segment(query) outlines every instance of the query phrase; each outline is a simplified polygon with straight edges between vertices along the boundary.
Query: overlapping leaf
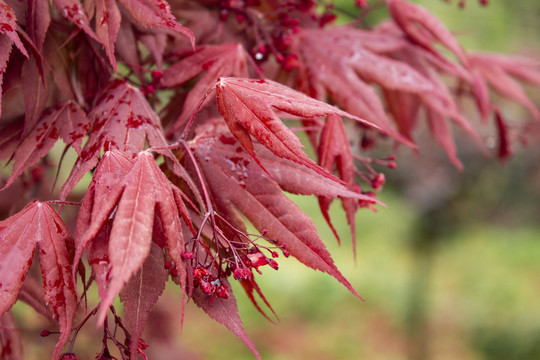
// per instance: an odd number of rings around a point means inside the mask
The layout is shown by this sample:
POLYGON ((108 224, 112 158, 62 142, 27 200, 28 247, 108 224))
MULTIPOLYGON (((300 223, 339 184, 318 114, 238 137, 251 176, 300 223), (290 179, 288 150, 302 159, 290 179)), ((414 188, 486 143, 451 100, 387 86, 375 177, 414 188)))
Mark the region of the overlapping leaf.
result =
POLYGON ((16 178, 46 155, 60 137, 65 143, 71 146, 80 154, 82 139, 86 134, 88 129, 88 120, 84 112, 75 104, 71 102, 66 102, 45 110, 35 126, 24 139, 19 142, 12 156, 14 163, 13 169, 10 177, 2 190, 11 185, 16 178))
POLYGON ((4 314, 15 302, 20 291, 33 258, 34 250, 37 242, 39 250, 39 258, 44 285, 44 298, 47 305, 58 322, 61 334, 52 357, 56 359, 69 338, 73 318, 75 314, 77 299, 75 286, 71 274, 72 263, 67 250, 73 240, 62 220, 49 204, 33 201, 18 213, 0 223, 0 282, 3 286, 0 290, 0 314, 4 314))
POLYGON ((249 155, 236 151, 240 148, 228 139, 221 137, 202 137, 193 142, 192 146, 213 196, 217 202, 233 205, 240 210, 259 231, 267 230, 267 236, 286 246, 287 251, 309 267, 329 273, 356 295, 356 292, 335 266, 331 257, 318 235, 315 227, 307 215, 300 210, 283 192, 280 186, 285 184, 287 189, 302 189, 300 193, 321 195, 358 197, 360 195, 347 190, 337 182, 334 187, 328 185, 332 181, 314 171, 309 170, 293 164, 287 169, 278 157, 273 156, 276 161, 273 165, 271 160, 260 160, 270 175, 263 171, 249 155), (304 186, 299 185, 302 180, 304 186))
POLYGON ((251 341, 242 325, 242 322, 238 314, 238 309, 236 300, 232 294, 232 290, 229 283, 224 279, 222 283, 228 290, 229 296, 226 300, 219 297, 213 298, 204 293, 200 287, 194 289, 192 297, 193 300, 196 305, 203 309, 208 316, 219 323, 225 326, 243 341, 246 345, 253 353, 257 359, 261 359, 261 357, 252 341, 251 341))
POLYGON ((88 116, 91 122, 89 137, 78 159, 61 191, 61 198, 65 198, 85 173, 95 167, 102 147, 106 150, 119 150, 133 156, 144 149, 148 140, 149 145, 159 147, 168 145, 164 137, 159 118, 138 89, 121 80, 114 80, 101 93, 88 116))
POLYGON ((181 128, 192 115, 203 96, 216 82, 219 77, 226 77, 230 76, 241 77, 248 77, 248 55, 240 44, 224 44, 222 45, 210 45, 199 48, 191 55, 175 63, 165 70, 163 78, 161 80, 161 85, 168 88, 183 84, 184 83, 205 71, 205 74, 198 80, 196 85, 191 90, 185 100, 181 114, 171 128, 169 132, 173 132, 181 128))
POLYGON ((296 136, 279 118, 276 114, 277 111, 297 117, 312 119, 333 114, 353 119, 364 125, 376 128, 372 123, 327 104, 309 97, 288 87, 269 80, 255 80, 235 78, 220 78, 216 86, 216 92, 218 108, 233 135, 248 153, 257 159, 251 137, 252 136, 276 155, 303 165, 326 177, 333 178, 330 174, 315 163, 303 152, 301 142, 296 136))
POLYGON ((114 217, 108 241, 108 261, 110 268, 110 279, 106 295, 103 299, 98 322, 103 323, 108 307, 126 283, 141 267, 149 253, 153 236, 154 216, 158 216, 162 223, 167 225, 164 229, 165 241, 168 253, 174 262, 182 283, 182 290, 185 286, 185 271, 181 254, 184 249, 180 216, 187 221, 187 210, 181 200, 180 191, 166 178, 149 153, 141 152, 130 167, 131 160, 120 152, 112 151, 107 153, 97 170, 90 190, 85 197, 79 219, 77 233, 81 238, 77 239, 75 261, 79 259, 82 252, 97 236, 105 237, 99 241, 103 242, 107 234, 99 234, 109 217, 114 217))
POLYGON ((3 360, 23 360, 23 347, 21 333, 19 330, 11 312, 7 312, 7 313, 0 317, 0 355, 3 360))
POLYGON ((168 274, 164 267, 164 263, 163 252, 156 243, 152 243, 149 256, 146 259, 142 266, 124 287, 119 297, 124 304, 124 314, 131 337, 130 349, 131 357, 137 357, 137 350, 144 326, 153 307, 164 290, 168 274))

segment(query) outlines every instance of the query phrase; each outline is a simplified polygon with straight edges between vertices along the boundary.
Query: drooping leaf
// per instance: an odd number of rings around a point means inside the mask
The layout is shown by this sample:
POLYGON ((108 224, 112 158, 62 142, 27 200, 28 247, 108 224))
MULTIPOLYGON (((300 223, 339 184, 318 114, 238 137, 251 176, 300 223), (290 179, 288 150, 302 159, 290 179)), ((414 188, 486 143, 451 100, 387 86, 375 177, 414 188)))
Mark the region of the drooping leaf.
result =
MULTIPOLYGON (((94 175, 83 200, 79 212, 77 220, 75 236, 75 249, 74 264, 78 264, 83 252, 91 240, 98 236, 100 229, 106 225, 114 205, 120 197, 122 192, 122 187, 118 185, 123 181, 126 175, 133 165, 133 161, 121 152, 115 151, 108 151, 103 156, 94 173, 94 175)), ((101 235, 108 238, 109 233, 101 235)))
POLYGON ((153 243, 149 254, 142 266, 123 288, 120 294, 120 298, 124 305, 124 314, 131 337, 130 352, 132 357, 136 358, 139 339, 142 334, 143 328, 154 305, 164 290, 168 274, 164 267, 164 263, 163 252, 157 244, 153 243))
POLYGON ((205 74, 198 80, 196 85, 191 89, 185 101, 180 115, 169 131, 171 133, 181 128, 193 114, 198 104, 205 94, 216 82, 219 77, 226 77, 230 76, 239 77, 248 77, 248 55, 241 44, 223 44, 221 45, 210 45, 199 48, 191 55, 173 64, 164 71, 161 81, 161 85, 168 88, 174 87, 184 83, 205 71, 205 74))
MULTIPOLYGON (((358 296, 356 292, 335 266, 333 261, 324 244, 317 234, 317 230, 307 215, 300 210, 296 204, 285 195, 280 187, 271 177, 258 166, 253 159, 235 151, 235 147, 231 146, 234 156, 225 154, 216 147, 220 139, 201 138, 192 144, 196 156, 211 190, 213 197, 224 203, 230 203, 240 210, 259 231, 267 231, 267 237, 276 240, 279 245, 284 243, 288 252, 309 267, 326 272, 334 277, 348 288, 354 294, 358 296), (214 143, 213 147, 208 145, 214 143)), ((327 195, 332 195, 330 189, 327 195)), ((319 174, 320 179, 325 177, 319 174)))
POLYGON ((19 330, 11 312, 7 312, 2 316, 0 318, 0 343, 1 347, 0 352, 0 357, 4 360, 23 360, 23 347, 21 335, 20 330, 19 330))
MULTIPOLYGON (((152 241, 154 222, 154 215, 158 217, 162 224, 166 224, 163 233, 168 253, 173 260, 181 281, 181 288, 185 289, 185 271, 181 254, 184 248, 180 218, 187 220, 188 214, 179 194, 179 190, 167 179, 148 152, 141 152, 131 167, 126 171, 130 161, 126 156, 115 151, 111 151, 97 169, 96 182, 92 184, 84 200, 77 226, 77 234, 82 237, 77 240, 75 262, 79 259, 84 249, 99 236, 108 239, 107 261, 110 268, 108 290, 103 300, 98 319, 99 325, 103 322, 109 306, 128 280, 139 270, 149 253, 152 241), (107 220, 113 217, 110 234, 100 233, 107 220)), ((100 250, 98 255, 91 256, 99 258, 104 251, 100 250)))
MULTIPOLYGON (((318 150, 319 165, 331 172, 336 167, 340 177, 343 180, 350 186, 354 186, 355 167, 352 152, 347 134, 341 118, 331 115, 327 117, 321 136, 320 143, 318 150)), ((353 252, 356 253, 356 228, 355 215, 358 207, 355 200, 350 198, 342 197, 341 200, 351 232, 351 236, 353 247, 353 252)), ((340 238, 337 232, 330 221, 329 210, 331 199, 327 196, 319 196, 319 203, 321 210, 325 219, 339 242, 340 238)))
POLYGON ((38 202, 34 201, 29 204, 21 211, 7 219, 0 222, 0 314, 2 315, 10 309, 17 299, 27 273, 32 262, 35 246, 40 234, 39 212, 38 202))
POLYGON ((463 64, 467 64, 467 58, 459 44, 452 34, 437 17, 421 6, 404 0, 386 0, 390 14, 394 20, 407 35, 411 39, 419 45, 434 53, 438 53, 434 45, 438 42, 454 53, 463 64))
POLYGON ((151 146, 162 147, 168 145, 164 137, 159 118, 140 91, 123 80, 114 80, 100 94, 96 101, 96 104, 88 115, 91 122, 88 140, 62 189, 60 198, 65 199, 74 186, 78 183, 84 174, 96 166, 101 149, 110 150, 119 150, 133 156, 144 149, 147 141, 151 146))
POLYGON ((40 117, 42 112, 45 108, 49 93, 48 88, 49 78, 47 73, 42 77, 39 73, 39 66, 35 57, 32 55, 29 60, 23 64, 21 74, 22 87, 25 109, 25 123, 22 136, 25 137, 34 129, 40 117))
POLYGON ((75 104, 71 102, 66 102, 55 106, 44 111, 35 126, 24 139, 20 141, 13 155, 14 165, 11 175, 6 184, 2 190, 11 185, 15 179, 19 176, 26 170, 38 162, 41 158, 47 154, 59 138, 63 139, 66 144, 72 146, 80 155, 82 139, 85 136, 88 129, 88 120, 84 112, 75 104))
POLYGON ((330 105, 314 99, 285 86, 270 80, 254 80, 235 78, 220 78, 216 86, 216 94, 219 111, 227 123, 231 132, 246 151, 256 159, 251 136, 255 137, 258 141, 279 157, 294 161, 311 169, 326 177, 333 178, 328 172, 320 167, 303 152, 301 142, 296 136, 276 115, 276 110, 292 115, 293 117, 314 118, 333 114, 353 119, 367 126, 378 128, 365 120, 340 110, 330 105))
POLYGON ((431 110, 428 110, 427 116, 430 129, 435 139, 446 152, 448 157, 450 160, 458 170, 463 170, 463 166, 461 162, 457 156, 457 151, 455 143, 454 143, 450 127, 448 125, 441 114, 431 110))
POLYGON ((52 0, 54 5, 62 15, 76 25, 80 29, 93 39, 99 41, 96 35, 93 31, 90 26, 90 21, 88 15, 79 0, 52 0))
POLYGON ((120 25, 121 19, 120 10, 119 10, 115 0, 96 0, 96 35, 104 47, 109 60, 115 71, 117 70, 115 54, 115 43, 120 25))
POLYGON ((131 16, 136 22, 144 27, 148 27, 158 29, 163 29, 182 34, 189 38, 193 46, 195 40, 193 34, 190 30, 178 23, 171 11, 169 3, 164 0, 119 0, 131 16))
POLYGON ((36 46, 37 50, 41 51, 45 36, 51 20, 50 13, 50 1, 46 0, 28 0, 28 6, 26 24, 26 31, 36 46))
POLYGON ((217 296, 213 297, 209 296, 202 291, 201 287, 194 289, 192 296, 194 303, 205 311, 208 316, 219 323, 224 325, 244 342, 247 347, 251 350, 257 359, 261 359, 261 357, 252 341, 249 338, 242 325, 242 322, 238 314, 238 309, 235 297, 233 296, 231 286, 225 278, 220 282, 227 288, 229 295, 227 299, 223 299, 217 296))
POLYGON ((72 245, 73 239, 62 220, 51 206, 45 203, 38 203, 38 213, 41 233, 38 239, 39 259, 44 285, 44 298, 46 303, 56 320, 58 321, 61 335, 55 347, 53 358, 56 359, 69 339, 71 331, 72 323, 75 314, 77 303, 77 296, 74 281, 71 274, 72 262, 68 252, 68 247, 72 245))

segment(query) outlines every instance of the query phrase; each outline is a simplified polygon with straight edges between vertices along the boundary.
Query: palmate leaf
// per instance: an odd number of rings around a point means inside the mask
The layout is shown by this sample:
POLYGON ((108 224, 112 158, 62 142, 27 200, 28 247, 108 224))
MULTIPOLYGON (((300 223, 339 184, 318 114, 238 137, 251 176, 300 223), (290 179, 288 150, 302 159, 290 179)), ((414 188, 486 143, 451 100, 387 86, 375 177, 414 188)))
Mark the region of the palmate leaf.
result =
POLYGON ((168 145, 164 137, 160 119, 138 89, 121 80, 114 80, 100 94, 93 109, 88 115, 91 122, 88 140, 61 191, 60 198, 65 199, 74 186, 80 181, 84 174, 96 166, 100 152, 103 146, 106 150, 119 150, 133 156, 144 149, 147 141, 151 146, 162 147, 168 145))
POLYGON ((62 15, 73 23, 85 33, 92 38, 97 41, 99 41, 95 34, 90 25, 90 20, 83 6, 79 0, 53 0, 52 2, 58 10, 62 15))
POLYGON ((91 251, 100 253, 90 255, 97 262, 103 255, 107 254, 108 262, 102 266, 110 266, 110 281, 99 314, 98 323, 102 325, 109 306, 128 280, 139 270, 149 254, 153 237, 154 217, 158 217, 162 224, 166 224, 163 230, 167 250, 181 279, 181 288, 185 290, 185 269, 181 255, 184 248, 180 218, 188 219, 187 211, 181 199, 180 190, 169 181, 158 167, 150 153, 141 151, 134 162, 120 152, 113 151, 106 153, 97 170, 89 190, 84 199, 77 225, 77 234, 75 259, 77 263, 84 249, 92 242, 99 241, 101 246, 91 251), (103 233, 103 227, 108 225, 108 218, 113 218, 110 233, 103 233), (108 239, 107 252, 102 249, 108 239))
POLYGON ((268 173, 262 170, 248 154, 236 151, 240 148, 228 139, 221 137, 201 137, 192 143, 193 149, 213 196, 219 203, 238 208, 260 232, 267 231, 267 237, 276 240, 280 246, 284 243, 288 252, 309 267, 326 272, 333 276, 357 296, 356 292, 335 266, 332 259, 325 246, 317 234, 317 230, 307 215, 300 210, 296 204, 285 195, 277 182, 272 178, 281 176, 288 181, 287 188, 302 188, 293 179, 304 180, 303 193, 323 194, 329 196, 342 196, 359 197, 360 195, 349 191, 339 184, 335 183, 339 189, 329 186, 325 193, 322 184, 333 182, 324 176, 310 170, 311 176, 306 179, 307 172, 300 172, 292 166, 287 170, 276 156, 277 162, 273 167, 270 161, 261 161, 268 173))
POLYGON ((47 306, 59 324, 61 334, 52 357, 57 359, 71 332, 71 326, 75 313, 77 301, 76 289, 71 274, 72 263, 67 251, 73 240, 62 220, 49 204, 33 201, 18 213, 0 223, 0 282, 3 286, 0 290, 0 314, 4 314, 15 302, 21 289, 32 260, 36 243, 39 249, 39 257, 44 287, 44 298, 47 306))
POLYGON ((1 116, 2 94, 2 87, 4 74, 6 71, 8 62, 12 48, 14 43, 21 53, 29 59, 29 56, 16 31, 16 19, 14 11, 2 0, 0 0, 0 78, 0 114, 1 116))
POLYGON ((350 118, 359 122, 364 125, 378 129, 376 125, 325 103, 309 97, 297 91, 270 80, 255 80, 236 78, 220 78, 216 85, 216 97, 219 111, 227 123, 231 132, 242 146, 253 158, 257 159, 251 137, 252 136, 276 155, 303 165, 328 178, 335 178, 311 160, 302 150, 303 145, 293 132, 280 120, 276 113, 278 111, 297 117, 312 119, 333 114, 350 118))

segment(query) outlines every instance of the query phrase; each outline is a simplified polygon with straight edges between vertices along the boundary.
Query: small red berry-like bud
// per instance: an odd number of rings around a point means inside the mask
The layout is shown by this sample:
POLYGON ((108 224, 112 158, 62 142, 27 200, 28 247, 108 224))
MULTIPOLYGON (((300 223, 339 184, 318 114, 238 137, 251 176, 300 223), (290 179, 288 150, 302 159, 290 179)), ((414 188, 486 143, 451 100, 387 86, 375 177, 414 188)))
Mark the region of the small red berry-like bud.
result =
POLYGON ((193 259, 194 257, 194 256, 193 252, 182 252, 181 255, 182 258, 185 259, 193 259))
POLYGON ((282 250, 283 254, 287 259, 290 255, 290 254, 287 250, 283 249, 282 250))
POLYGON ((379 173, 375 175, 375 176, 371 181, 371 186, 376 190, 381 190, 386 181, 385 178, 384 174, 380 173, 379 173))
POLYGON ((163 74, 162 72, 158 70, 153 70, 155 71, 152 71, 151 75, 153 80, 156 81, 160 80, 163 76, 163 74))
POLYGON ((261 231, 261 235, 264 236, 268 233, 268 230, 264 229, 261 231))
POLYGON ((367 0, 355 0, 355 6, 360 8, 367 7, 368 5, 368 4, 367 0))
POLYGON ((268 261, 269 266, 276 270, 278 270, 279 267, 277 262, 275 260, 271 259, 269 259, 269 263, 268 261))
POLYGON ((279 256, 279 254, 275 251, 271 251, 271 254, 273 258, 278 258, 279 256))
POLYGON ((240 269, 238 268, 233 271, 233 276, 235 280, 238 280, 243 279, 243 273, 244 275, 243 269, 240 269))
POLYGON ((389 161, 388 167, 391 169, 395 169, 397 168, 397 164, 393 161, 391 161, 390 163, 389 161))
POLYGON ((222 285, 221 285, 217 287, 216 292, 217 296, 223 299, 228 299, 229 295, 229 292, 226 286, 222 285))
POLYGON ((52 333, 49 330, 45 329, 41 331, 40 336, 42 337, 46 337, 50 335, 52 333))
POLYGON ((213 293, 215 290, 215 285, 212 284, 204 280, 201 280, 200 283, 201 288, 205 294, 209 295, 213 293))
POLYGON ((393 155, 389 155, 387 159, 391 161, 395 160, 395 156, 393 155))
POLYGON ((148 344, 141 338, 139 338, 139 344, 138 348, 141 350, 146 350, 144 349, 148 348, 148 344))
POLYGON ((465 8, 466 4, 467 3, 463 0, 461 0, 458 4, 459 7, 461 8, 465 8))
POLYGON ((489 0, 479 0, 479 3, 484 6, 487 6, 489 4, 489 0))
POLYGON ((207 270, 207 269, 200 267, 195 269, 194 268, 193 275, 195 278, 200 280, 207 277, 209 274, 207 270))
POLYGON ((266 265, 268 264, 268 260, 265 255, 260 252, 255 252, 257 253, 253 253, 247 254, 248 259, 250 260, 253 267, 257 267, 261 266, 266 265))
POLYGON ((60 360, 78 360, 78 357, 73 353, 65 353, 60 356, 60 360))
POLYGON ((167 269, 171 269, 173 267, 173 263, 170 261, 166 261, 164 265, 164 268, 167 269))

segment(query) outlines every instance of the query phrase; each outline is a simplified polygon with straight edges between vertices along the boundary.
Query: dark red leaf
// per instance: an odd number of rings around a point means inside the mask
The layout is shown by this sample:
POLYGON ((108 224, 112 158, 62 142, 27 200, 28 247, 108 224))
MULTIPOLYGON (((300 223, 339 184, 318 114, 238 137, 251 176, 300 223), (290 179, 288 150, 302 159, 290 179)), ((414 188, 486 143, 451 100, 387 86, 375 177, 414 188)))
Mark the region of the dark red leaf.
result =
POLYGON ((163 0, 119 0, 135 21, 144 27, 162 29, 183 34, 189 38, 193 46, 195 40, 192 32, 188 29, 177 22, 174 16, 171 12, 170 6, 167 1, 163 0))
POLYGON ((137 357, 137 350, 144 326, 153 307, 164 290, 168 274, 164 267, 164 263, 163 252, 157 244, 153 243, 149 254, 142 266, 123 288, 120 294, 120 298, 124 305, 124 316, 131 336, 130 351, 132 357, 137 357))
POLYGON ((26 31, 38 50, 41 51, 45 36, 51 20, 50 13, 50 0, 28 0, 28 6, 26 24, 26 31))
POLYGON ((220 282, 227 288, 229 295, 227 299, 223 299, 217 296, 213 297, 204 293, 201 287, 194 289, 192 297, 193 300, 196 305, 203 309, 208 316, 219 323, 225 326, 243 341, 248 348, 253 352, 257 359, 261 359, 261 357, 254 345, 248 336, 242 325, 242 322, 238 314, 238 309, 236 301, 229 283, 224 278, 220 282))
POLYGON ((25 137, 34 129, 40 117, 42 112, 45 108, 49 93, 48 89, 49 83, 48 73, 43 77, 40 75, 39 66, 35 57, 32 55, 29 60, 23 64, 21 75, 22 84, 21 84, 25 108, 25 123, 22 136, 25 137))
MULTIPOLYGON (((14 11, 2 0, 0 0, 0 34, 7 36, 16 46, 23 55, 27 58, 30 58, 16 31, 17 27, 16 18, 14 11)), ((8 45, 6 51, 9 53, 11 45, 8 45)), ((1 61, 0 63, 0 70, 3 66, 1 61)))
POLYGON ((6 184, 2 190, 11 185, 15 179, 27 169, 36 164, 41 158, 47 154, 59 138, 63 139, 66 144, 72 146, 80 155, 82 138, 85 136, 88 130, 88 120, 84 112, 75 104, 71 102, 67 102, 46 110, 42 114, 36 125, 18 145, 13 155, 14 165, 11 175, 6 184))
POLYGON ((83 6, 79 0, 53 0, 53 3, 60 13, 66 18, 72 22, 89 36, 98 42, 99 40, 96 35, 91 28, 89 18, 83 6))
POLYGON ((62 189, 60 198, 65 199, 74 186, 78 183, 84 174, 96 166, 100 152, 103 146, 106 150, 119 150, 133 156, 144 149, 147 141, 151 146, 162 147, 168 145, 164 137, 159 118, 140 91, 123 80, 115 80, 104 89, 96 100, 96 104, 88 116, 91 122, 89 138, 62 189))

